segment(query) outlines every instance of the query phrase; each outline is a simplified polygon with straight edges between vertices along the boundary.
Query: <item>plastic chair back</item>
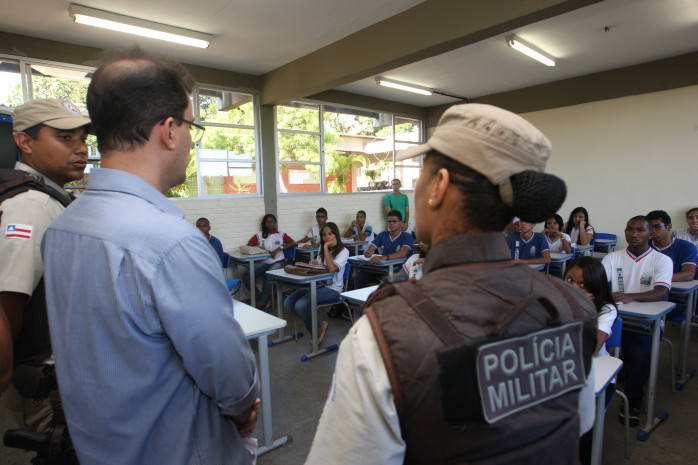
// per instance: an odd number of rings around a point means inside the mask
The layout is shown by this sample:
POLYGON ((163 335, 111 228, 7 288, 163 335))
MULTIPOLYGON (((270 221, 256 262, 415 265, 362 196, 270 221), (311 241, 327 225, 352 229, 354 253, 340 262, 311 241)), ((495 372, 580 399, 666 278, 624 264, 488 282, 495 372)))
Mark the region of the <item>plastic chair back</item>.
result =
POLYGON ((606 341, 606 348, 613 356, 618 357, 621 344, 621 337, 622 333, 623 321, 622 317, 618 316, 617 317, 611 329, 611 334, 606 341))
POLYGON ((295 246, 288 248, 283 250, 284 256, 287 263, 292 263, 295 258, 296 254, 297 247, 295 246))
POLYGON ((231 296, 231 297, 236 295, 240 290, 242 286, 242 281, 239 279, 226 279, 226 283, 231 296))

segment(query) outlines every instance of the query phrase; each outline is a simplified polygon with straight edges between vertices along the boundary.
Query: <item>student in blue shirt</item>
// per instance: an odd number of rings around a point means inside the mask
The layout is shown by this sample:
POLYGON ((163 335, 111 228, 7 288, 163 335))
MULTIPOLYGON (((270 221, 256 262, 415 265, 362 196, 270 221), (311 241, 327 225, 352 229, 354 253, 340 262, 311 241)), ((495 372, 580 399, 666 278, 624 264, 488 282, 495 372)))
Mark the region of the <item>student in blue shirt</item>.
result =
MULTIPOLYGON (((412 248, 414 242, 411 234, 401 230, 402 220, 402 216, 400 212, 396 210, 392 210, 388 215, 388 231, 381 232, 367 248, 364 253, 364 257, 370 258, 371 263, 379 262, 389 260, 407 258, 413 253, 412 248), (379 247, 383 247, 382 255, 373 255, 379 247)), ((354 278, 355 288, 363 288, 381 279, 387 273, 373 273, 366 270, 357 270, 354 278)))
POLYGON ((204 235, 219 257, 221 261, 221 265, 225 267, 225 253, 223 249, 222 245, 219 239, 214 236, 210 234, 211 227, 208 218, 203 217, 196 220, 196 226, 204 235))
POLYGON ((512 233, 508 238, 508 242, 511 252, 511 256, 515 263, 540 264, 550 264, 550 255, 548 243, 543 234, 532 232, 535 224, 520 220, 520 231, 512 233))
POLYGON ((672 281, 677 282, 698 279, 698 255, 695 247, 689 242, 672 236, 672 231, 671 217, 664 211, 656 210, 649 213, 647 217, 651 224, 652 228, 652 238, 649 245, 663 254, 668 256, 673 261, 673 272, 672 281))

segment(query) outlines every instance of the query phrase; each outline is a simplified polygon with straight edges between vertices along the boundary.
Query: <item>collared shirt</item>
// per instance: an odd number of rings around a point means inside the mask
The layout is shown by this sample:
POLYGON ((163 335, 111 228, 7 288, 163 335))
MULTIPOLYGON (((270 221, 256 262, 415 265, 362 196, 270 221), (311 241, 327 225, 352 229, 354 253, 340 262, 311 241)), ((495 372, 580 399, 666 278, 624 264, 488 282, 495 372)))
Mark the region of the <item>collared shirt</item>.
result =
MULTIPOLYGON (((46 193, 30 189, 26 192, 17 195, 4 201, 0 206, 0 258, 0 292, 15 292, 28 295, 32 295, 43 274, 43 265, 41 257, 40 246, 44 233, 53 220, 64 210, 63 205, 46 193)), ((62 187, 24 163, 16 162, 14 169, 28 172, 43 178, 44 182, 69 198, 62 187)))
MULTIPOLYGON (((286 233, 275 230, 264 238, 263 232, 259 232, 252 237, 249 242, 258 247, 271 251, 275 250, 284 245, 290 238, 286 233)), ((280 250, 273 256, 263 261, 264 264, 272 264, 278 262, 283 262, 285 259, 284 251, 280 250)))
POLYGON ((232 302, 223 279, 219 259, 200 231, 183 219, 183 212, 158 191, 137 176, 121 171, 102 168, 93 170, 88 188, 46 231, 43 247, 48 312, 61 395, 71 436, 81 464, 244 464, 250 462, 234 423, 226 416, 239 414, 252 405, 258 393, 255 358, 238 323, 234 319, 232 302))
POLYGON ((664 247, 659 247, 650 240, 650 246, 670 258, 673 263, 673 272, 677 273, 681 272, 684 265, 690 265, 697 267, 693 279, 698 279, 698 256, 696 248, 690 242, 672 237, 670 243, 664 247))
POLYGON ((677 229, 679 230, 674 231, 674 236, 679 239, 682 239, 691 243, 698 248, 698 237, 694 237, 691 232, 690 228, 677 229))
POLYGON ((607 277, 611 284, 611 291, 625 293, 639 293, 651 291, 656 286, 662 286, 670 289, 671 285, 673 266, 671 259, 649 246, 646 251, 638 256, 633 255, 628 249, 613 252, 605 256, 602 261, 607 277))
POLYGON ((511 259, 520 259, 524 260, 542 258, 544 251, 549 251, 548 242, 546 239, 544 234, 534 232, 527 242, 522 236, 520 232, 515 232, 508 238, 508 242, 511 252, 511 259))
POLYGON ((404 247, 408 247, 410 251, 407 256, 408 257, 413 253, 411 249, 414 243, 412 235, 409 232, 399 231, 398 235, 394 238, 390 235, 390 231, 383 231, 377 235, 372 243, 376 248, 381 247, 383 248, 382 253, 384 255, 391 255, 400 251, 404 247))

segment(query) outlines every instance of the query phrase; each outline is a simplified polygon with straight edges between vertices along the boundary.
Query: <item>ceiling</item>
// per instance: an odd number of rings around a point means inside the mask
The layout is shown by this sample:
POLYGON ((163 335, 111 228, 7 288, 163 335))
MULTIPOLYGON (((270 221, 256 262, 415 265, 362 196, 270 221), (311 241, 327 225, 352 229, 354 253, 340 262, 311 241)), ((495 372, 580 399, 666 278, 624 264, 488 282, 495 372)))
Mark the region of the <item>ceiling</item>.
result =
POLYGON ((377 75, 432 88, 452 95, 474 98, 572 78, 698 51, 698 0, 587 0, 541 0, 524 2, 520 0, 424 0, 201 0, 197 1, 77 0, 82 5, 212 34, 215 38, 208 49, 203 50, 120 34, 73 23, 68 15, 69 0, 1 1, 0 31, 73 44, 112 49, 136 44, 171 56, 186 63, 259 76, 264 103, 276 103, 333 89, 429 108, 459 100, 439 95, 423 96, 380 87, 374 82, 377 75), (558 65, 550 69, 505 46, 505 37, 513 33, 558 57, 558 65), (486 9, 496 17, 496 26, 477 13, 486 9), (511 19, 506 16, 507 8, 518 8, 511 19), (467 32, 447 35, 461 28, 467 32))

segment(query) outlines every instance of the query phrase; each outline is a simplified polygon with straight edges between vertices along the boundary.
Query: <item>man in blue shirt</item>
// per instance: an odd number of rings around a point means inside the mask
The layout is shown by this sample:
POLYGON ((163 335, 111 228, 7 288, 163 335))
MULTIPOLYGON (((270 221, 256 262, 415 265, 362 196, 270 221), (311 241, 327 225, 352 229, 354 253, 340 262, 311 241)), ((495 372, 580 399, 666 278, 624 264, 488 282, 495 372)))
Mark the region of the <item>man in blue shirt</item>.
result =
POLYGON ((672 234, 672 228, 671 219, 666 211, 656 210, 649 213, 646 218, 651 222, 652 230, 652 238, 650 242, 650 246, 672 259, 673 265, 673 272, 672 281, 677 282, 698 279, 698 257, 696 249, 690 242, 676 238, 672 234))
POLYGON ((258 413, 258 386, 255 358, 233 312, 233 304, 224 281, 219 259, 202 234, 184 219, 184 213, 164 195, 168 189, 185 181, 191 143, 200 139, 202 128, 194 123, 190 95, 194 81, 180 64, 147 54, 136 47, 97 69, 88 88, 87 104, 101 153, 102 167, 93 171, 86 192, 57 218, 45 234, 43 248, 49 320, 57 374, 68 426, 80 464, 250 464, 250 458, 241 438, 252 433, 258 413))
MULTIPOLYGON (((373 242, 367 247, 364 253, 364 257, 369 258, 371 263, 397 259, 407 258, 413 253, 412 248, 414 241, 411 234, 402 230, 402 217, 400 212, 396 210, 391 210, 388 215, 388 231, 384 231, 377 235, 373 242), (378 248, 382 246, 382 255, 373 255, 378 248)), ((365 269, 361 269, 356 271, 354 278, 355 288, 363 288, 379 280, 388 274, 371 272, 365 269)), ((400 270, 400 265, 398 265, 396 270, 400 270)))
POLYGON ((219 257, 221 261, 221 265, 225 267, 225 263, 226 259, 225 254, 221 243, 219 239, 214 236, 210 234, 211 227, 208 218, 203 217, 196 220, 196 226, 204 235, 219 257))
POLYGON ((508 238, 508 242, 514 262, 521 262, 531 264, 550 264, 550 255, 548 243, 543 234, 533 232, 534 223, 530 223, 522 220, 520 222, 520 231, 512 233, 508 238))

